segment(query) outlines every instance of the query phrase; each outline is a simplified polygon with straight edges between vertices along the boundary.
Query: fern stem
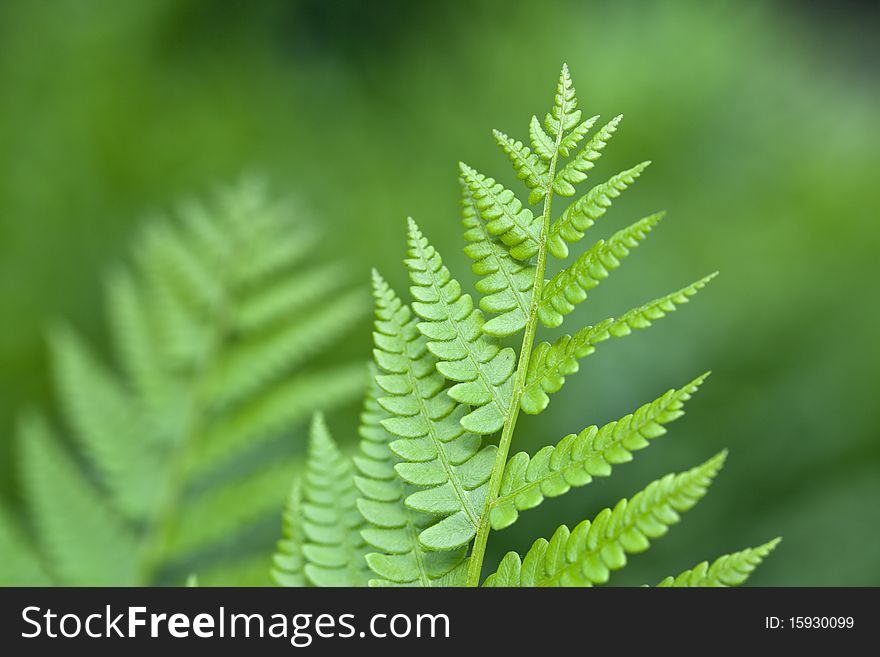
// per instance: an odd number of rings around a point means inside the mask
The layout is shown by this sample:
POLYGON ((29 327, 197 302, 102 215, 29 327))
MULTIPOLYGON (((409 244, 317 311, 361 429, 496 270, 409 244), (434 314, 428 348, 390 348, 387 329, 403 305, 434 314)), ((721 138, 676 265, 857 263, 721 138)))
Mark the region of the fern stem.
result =
POLYGON ((489 483, 484 509, 481 515, 471 552, 468 568, 466 586, 473 587, 479 586, 483 563, 490 530, 490 510, 498 497, 520 409, 521 398, 525 390, 529 363, 537 328, 539 307, 543 289, 547 255, 547 245, 551 216, 553 193, 553 183, 555 175, 560 145, 564 132, 560 123, 555 143, 554 151, 549 168, 547 185, 541 224, 542 230, 537 256, 535 277, 529 311, 516 371, 514 388, 510 399, 509 414, 501 433, 492 474, 489 483))
POLYGON ((152 583, 162 565, 164 556, 170 540, 177 507, 184 493, 188 471, 194 455, 196 438, 200 432, 199 420, 203 413, 205 373, 209 370, 225 331, 225 322, 221 321, 205 356, 196 368, 194 394, 182 424, 181 441, 171 461, 167 477, 149 528, 143 538, 141 548, 141 560, 138 573, 139 585, 148 586, 152 583))
MULTIPOLYGON (((207 348, 194 368, 192 379, 194 392, 181 424, 180 441, 171 459, 166 480, 151 522, 141 541, 141 557, 137 575, 139 585, 147 586, 152 583, 163 564, 163 560, 171 539, 178 505, 185 492, 188 472, 199 447, 198 438, 202 429, 200 425, 207 406, 206 393, 207 378, 219 353, 229 337, 229 323, 236 300, 234 292, 235 262, 220 278, 226 292, 217 309, 217 317, 213 329, 208 337, 207 348)), ((242 250, 243 256, 241 261, 247 261, 251 248, 251 241, 245 241, 242 250)))

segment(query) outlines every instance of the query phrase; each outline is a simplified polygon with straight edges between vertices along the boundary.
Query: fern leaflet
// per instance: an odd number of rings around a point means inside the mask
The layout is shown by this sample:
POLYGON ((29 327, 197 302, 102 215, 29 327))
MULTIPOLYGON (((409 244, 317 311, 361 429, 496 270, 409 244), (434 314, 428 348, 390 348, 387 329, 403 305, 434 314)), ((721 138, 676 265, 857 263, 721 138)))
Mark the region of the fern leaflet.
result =
POLYGON ((554 191, 563 196, 572 196, 575 192, 575 185, 587 179, 587 172, 595 166, 595 162, 601 157, 601 152, 613 135, 622 119, 620 114, 604 126, 589 140, 582 150, 559 171, 554 180, 554 191))
POLYGON ((617 319, 609 318, 595 325, 582 328, 572 336, 564 334, 552 344, 541 342, 534 349, 529 362, 529 367, 521 399, 521 409, 528 414, 539 414, 549 405, 549 395, 559 391, 565 383, 565 377, 579 371, 579 360, 593 354, 597 345, 611 337, 623 337, 630 334, 633 329, 647 328, 654 322, 686 302, 715 277, 714 273, 677 291, 659 298, 626 312, 617 319))
POLYGON ((483 318, 481 312, 474 307, 470 296, 461 292, 461 286, 450 274, 436 251, 423 236, 414 222, 409 220, 409 258, 406 262, 409 268, 412 284, 410 289, 414 298, 413 309, 424 321, 418 324, 418 329, 427 339, 428 349, 438 358, 437 369, 445 377, 457 383, 448 390, 448 394, 459 403, 471 405, 472 410, 461 419, 462 428, 481 435, 493 433, 502 427, 507 417, 513 383, 512 378, 516 357, 512 348, 501 349, 494 338, 483 334, 483 318))
POLYGON ((504 246, 489 234, 485 224, 480 219, 473 195, 467 185, 462 181, 463 194, 462 209, 465 238, 469 243, 465 248, 465 254, 473 260, 472 272, 481 278, 476 285, 476 290, 483 295, 479 304, 484 313, 500 313, 483 324, 482 331, 489 336, 502 337, 514 334, 523 329, 528 321, 532 290, 534 285, 535 266, 525 264, 513 258, 504 246))
MULTIPOLYGON (((535 154, 522 142, 512 139, 496 129, 493 134, 497 143, 507 155, 517 173, 518 178, 522 180, 534 194, 540 194, 540 190, 546 187, 549 168, 544 160, 535 154)), ((538 202, 540 198, 533 200, 530 196, 530 202, 538 202)), ((538 120, 533 117, 534 121, 538 120)))
POLYGON ((675 577, 667 577, 656 586, 660 587, 712 587, 737 586, 744 583, 761 562, 772 552, 782 539, 776 538, 760 546, 721 556, 710 565, 705 561, 675 577))
POLYGON ((608 276, 610 270, 616 269, 620 264, 620 260, 629 254, 663 218, 663 213, 657 213, 644 218, 612 235, 607 241, 600 241, 571 265, 554 276, 543 289, 538 315, 542 323, 549 328, 555 328, 563 322, 564 316, 572 312, 576 306, 587 298, 587 291, 595 287, 608 276))
POLYGON ((549 541, 539 538, 522 560, 515 552, 507 553, 497 571, 488 577, 484 585, 497 587, 542 586, 587 586, 607 583, 611 570, 618 570, 626 565, 627 555, 644 551, 650 546, 650 540, 663 536, 671 525, 678 522, 680 512, 690 509, 702 498, 715 475, 723 464, 726 454, 722 452, 705 463, 681 474, 667 476, 650 484, 629 500, 623 499, 612 509, 605 509, 592 521, 584 521, 571 530, 562 524, 549 541))
POLYGON ((529 208, 524 208, 513 192, 505 188, 500 184, 462 163, 460 167, 462 177, 490 234, 499 238, 509 249, 510 255, 519 260, 527 260, 536 254, 540 248, 541 236, 540 217, 535 216, 529 208))
POLYGON ((665 425, 684 415, 682 407, 709 374, 705 374, 677 390, 670 390, 654 401, 644 405, 631 414, 601 427, 590 426, 578 434, 569 434, 556 445, 544 447, 532 457, 522 451, 511 457, 506 465, 499 494, 491 505, 490 519, 493 529, 501 529, 514 523, 518 517, 518 512, 536 507, 547 497, 558 497, 571 489, 589 484, 594 476, 609 476, 613 465, 625 463, 633 459, 632 452, 647 447, 650 441, 666 433, 665 425))
POLYGON ((620 196, 640 175, 650 165, 650 161, 646 161, 636 166, 612 176, 609 180, 594 187, 585 195, 569 205, 549 229, 547 249, 550 253, 560 259, 566 258, 569 252, 567 243, 576 243, 584 237, 585 231, 604 215, 614 199, 620 196))
POLYGON ((291 489, 285 509, 283 519, 283 538, 279 541, 273 559, 272 578, 279 586, 292 587, 304 587, 308 585, 304 570, 306 561, 303 552, 303 546, 306 541, 304 529, 302 485, 300 481, 295 481, 291 489))
POLYGON ((427 349, 427 342, 420 332, 409 308, 404 305, 380 276, 374 272, 374 294, 376 301, 376 319, 374 337, 376 362, 381 372, 375 379, 387 396, 378 398, 379 404, 391 415, 380 423, 384 428, 399 438, 390 444, 391 450, 402 460, 395 467, 397 474, 417 489, 404 500, 410 509, 442 517, 439 521, 420 532, 422 546, 432 550, 453 550, 465 545, 473 538, 485 502, 486 488, 494 460, 495 446, 481 447, 480 437, 465 430, 460 422, 468 410, 448 395, 443 377, 437 370, 437 361, 427 349))
POLYGON ((297 585, 303 579, 309 584, 322 587, 363 586, 367 584, 367 570, 364 558, 366 548, 361 533, 363 520, 356 507, 357 493, 354 483, 352 464, 340 451, 328 430, 322 415, 317 413, 312 421, 307 462, 300 500, 299 487, 296 483, 289 501, 284 539, 280 543, 274 562, 280 576, 276 574, 276 582, 297 585))
POLYGON ((354 460, 360 475, 354 479, 361 494, 358 505, 367 525, 362 531, 363 539, 377 551, 366 555, 367 564, 379 578, 370 581, 370 586, 440 586, 447 574, 461 564, 465 550, 431 551, 424 548, 418 538, 422 530, 436 522, 436 517, 409 509, 404 502, 405 498, 415 490, 414 486, 403 481, 393 468, 400 460, 389 448, 394 438, 380 423, 390 415, 380 407, 377 398, 382 392, 373 378, 365 398, 360 427, 360 453, 354 460))

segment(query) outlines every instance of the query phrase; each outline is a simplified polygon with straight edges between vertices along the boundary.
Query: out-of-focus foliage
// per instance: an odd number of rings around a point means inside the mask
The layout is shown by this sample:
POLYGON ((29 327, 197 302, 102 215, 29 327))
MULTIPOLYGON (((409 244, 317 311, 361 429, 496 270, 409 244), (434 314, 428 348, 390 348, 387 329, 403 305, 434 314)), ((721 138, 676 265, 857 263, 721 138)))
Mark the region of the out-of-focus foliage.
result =
MULTIPOLYGON (((700 310, 655 326, 650 337, 610 342, 557 394, 556 408, 537 425, 522 418, 523 451, 577 430, 585 412, 602 424, 626 413, 631 403, 708 366, 714 378, 672 437, 631 466, 629 483, 693 463, 714 450, 730 446, 736 456, 695 518, 653 549, 651 572, 679 573, 700 557, 781 533, 786 540, 750 581, 755 584, 880 584, 880 526, 865 521, 867 506, 880 495, 879 366, 871 344, 880 327, 880 308, 871 298, 879 239, 875 179, 880 163, 876 37, 858 5, 742 2, 470 2, 426 3, 295 2, 223 3, 193 0, 141 3, 7 0, 0 5, 0 293, 4 319, 0 332, 0 436, 11 436, 14 414, 26 404, 50 405, 43 328, 49 318, 64 317, 103 346, 98 288, 103 262, 123 252, 138 213, 252 168, 267 173, 277 188, 300 193, 338 238, 354 268, 398 259, 405 216, 413 215, 456 272, 467 266, 458 240, 457 165, 462 143, 485 145, 468 158, 478 171, 497 161, 488 133, 494 125, 510 131, 547 94, 540 84, 565 60, 577 71, 581 101, 595 113, 627 115, 596 175, 602 180, 652 154, 654 164, 638 179, 639 193, 618 198, 603 230, 620 229, 623 218, 666 207, 665 231, 640 248, 641 267, 620 269, 613 288, 598 289, 573 321, 584 326, 627 309, 619 300, 664 293, 662 281, 686 280, 693 271, 723 271, 700 310), (701 551, 686 558, 682 548, 697 543, 701 551)), ((526 552, 534 535, 549 536, 562 521, 618 499, 632 488, 610 480, 545 504, 492 543, 499 551, 526 552)), ((10 445, 3 441, 0 464, 8 506, 18 506, 10 481, 10 445)), ((618 581, 654 582, 636 557, 618 581)), ((366 328, 347 346, 350 355, 367 354, 370 333, 366 328)), ((354 435, 354 417, 330 420, 348 428, 336 435, 354 435)), ((402 288, 404 273, 389 282, 402 288)))
POLYGON ((365 381, 364 363, 357 361, 322 367, 308 366, 309 359, 343 337, 366 313, 366 290, 349 287, 338 266, 303 264, 317 240, 315 225, 288 203, 270 201, 261 185, 243 184, 207 204, 189 202, 174 221, 153 219, 135 245, 135 266, 117 269, 108 280, 107 307, 117 368, 108 368, 73 330, 58 327, 51 335, 53 373, 58 405, 73 443, 70 449, 41 414, 27 413, 18 431, 17 464, 26 517, 20 525, 0 507, 0 585, 37 583, 27 573, 44 570, 54 584, 75 586, 160 584, 183 580, 183 574, 198 569, 201 583, 266 584, 271 543, 260 529, 274 525, 297 461, 291 455, 296 425, 316 408, 334 408, 360 393, 365 381))

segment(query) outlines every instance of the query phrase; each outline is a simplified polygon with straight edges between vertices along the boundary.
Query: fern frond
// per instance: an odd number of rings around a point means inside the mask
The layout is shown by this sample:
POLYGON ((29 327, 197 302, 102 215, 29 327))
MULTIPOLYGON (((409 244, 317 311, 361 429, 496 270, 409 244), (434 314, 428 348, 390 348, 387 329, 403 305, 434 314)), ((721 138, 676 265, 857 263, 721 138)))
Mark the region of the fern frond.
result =
POLYGON ((595 115, 577 125, 570 131, 561 138, 559 148, 559 154, 564 157, 568 157, 571 151, 575 149, 599 118, 599 116, 595 115))
POLYGON ((780 542, 782 538, 776 538, 760 546, 721 556, 710 565, 705 561, 675 577, 670 576, 658 583, 657 587, 716 587, 737 586, 743 584, 752 573, 780 542))
MULTIPOLYGON (((252 532, 283 509, 282 481, 296 464, 289 454, 271 464, 262 456, 269 440, 284 437, 318 407, 329 410, 361 393, 363 365, 347 363, 304 371, 305 362, 365 315, 367 297, 343 287, 341 270, 330 266, 306 271, 299 266, 314 248, 317 235, 312 223, 291 215, 288 205, 270 201, 263 187, 244 184, 219 194, 211 204, 188 202, 176 217, 149 222, 135 244, 135 267, 116 269, 108 279, 109 322, 119 372, 107 366, 68 328, 57 329, 51 336, 55 389, 77 453, 76 458, 48 439, 19 450, 25 490, 47 481, 57 509, 50 511, 42 496, 32 503, 40 550, 56 584, 128 585, 178 582, 207 558, 214 578, 246 552, 253 561, 267 561, 271 548, 252 532), (125 537, 125 567, 114 565, 108 547, 86 548, 115 531, 125 537), (42 524, 64 536, 76 560, 40 534, 42 524), (73 480, 78 492, 66 495, 52 481, 73 480)), ((36 431, 30 421, 23 433, 36 431)))
POLYGON ((480 436, 465 431, 460 421, 468 410, 446 393, 444 377, 437 371, 437 361, 427 349, 426 341, 419 331, 408 307, 404 305, 378 273, 374 271, 373 279, 376 314, 374 337, 376 363, 383 372, 375 380, 387 395, 378 399, 379 403, 391 416, 381 421, 382 426, 400 439, 391 443, 390 448, 401 460, 394 469, 406 482, 418 488, 404 502, 411 509, 441 517, 438 522, 422 531, 419 538, 423 546, 431 550, 453 550, 465 545, 473 538, 485 503, 486 490, 494 459, 495 446, 481 448, 480 436))
POLYGON ((472 270, 480 279, 476 284, 477 291, 482 295, 479 305, 484 312, 499 314, 483 323, 482 333, 498 337, 511 335, 523 329, 528 321, 532 290, 534 286, 535 267, 516 260, 508 253, 507 249, 493 238, 479 217, 475 201, 465 182, 461 180, 463 192, 462 209, 462 222, 465 228, 465 239, 469 242, 464 249, 465 254, 473 260, 472 270))
POLYGON ((213 264, 211 257, 186 240, 186 230, 166 220, 158 220, 146 227, 144 237, 146 251, 151 253, 165 268, 165 275, 169 281, 173 283, 173 294, 186 310, 195 313, 216 311, 224 302, 225 292, 223 282, 210 272, 213 264))
POLYGON ((92 461, 122 513, 133 520, 143 520, 156 502, 155 496, 164 475, 164 469, 156 449, 142 428, 141 411, 117 378, 101 365, 82 341, 70 329, 58 328, 51 336, 51 351, 55 386, 60 396, 64 413, 83 451, 92 461))
POLYGON ((558 171, 554 179, 553 188, 556 193, 562 196, 572 196, 575 192, 575 185, 587 179, 587 172, 595 166, 595 162, 601 157, 602 151, 613 135, 623 117, 619 114, 597 131, 595 135, 591 137, 579 153, 558 171))
MULTIPOLYGON (((375 303, 374 358, 378 371, 373 371, 362 411, 360 453, 355 461, 359 511, 365 523, 361 535, 373 551, 364 558, 377 577, 369 581, 372 586, 478 586, 490 533, 513 524, 522 512, 604 475, 665 433, 707 374, 600 428, 592 425, 531 456, 521 451, 508 459, 519 413, 539 413, 599 342, 644 328, 689 300, 712 276, 598 324, 534 347, 539 322, 555 328, 659 222, 663 214, 651 215, 601 241, 547 282, 547 252, 562 258, 650 163, 644 162, 592 188, 552 223, 552 195, 572 196, 575 184, 583 182, 620 122, 619 116, 601 128, 565 166, 559 163, 585 139, 598 117, 583 121, 567 66, 562 67, 553 106, 542 125, 534 115, 529 125, 530 147, 495 130, 494 137, 530 191, 530 202, 545 201, 538 218, 502 185, 461 163, 462 203, 467 255, 471 260, 481 298, 478 309, 411 218, 408 224, 408 260, 413 304, 404 304, 374 269, 373 288, 375 303), (522 354, 501 346, 500 338, 522 333, 522 354), (482 436, 499 432, 497 445, 482 446, 482 436), (484 321, 483 312, 497 315, 484 321)), ((627 562, 627 554, 644 551, 702 497, 726 458, 726 451, 684 473, 668 475, 571 530, 563 524, 550 540, 538 539, 523 559, 511 551, 484 583, 488 586, 585 586, 602 583, 627 562)), ((682 580, 707 580, 708 565, 681 575, 682 580)), ((727 573, 736 560, 732 557, 711 576, 727 573)), ((293 570, 299 572, 304 555, 293 554, 293 570)))
MULTIPOLYGON (((531 141, 536 151, 545 162, 550 162, 555 151, 564 157, 568 157, 570 151, 574 149, 589 131, 599 117, 594 116, 580 123, 561 136, 558 148, 556 148, 555 141, 545 132, 537 118, 533 114, 529 128, 531 141)), ((547 191, 548 174, 537 179, 537 185, 529 185, 532 190, 528 200, 533 204, 537 203, 545 198, 547 191)), ((514 162, 515 168, 518 163, 514 162)))
POLYGON ((557 327, 563 322, 564 316, 573 311, 575 306, 586 299, 587 291, 597 286, 599 282, 608 276, 610 270, 616 269, 620 264, 620 259, 628 255, 662 219, 664 213, 657 213, 644 218, 619 231, 606 241, 600 241, 568 267, 556 274, 544 287, 538 311, 539 318, 544 325, 551 328, 557 327))
POLYGON ((145 407, 152 411, 162 408, 167 396, 167 376, 163 368, 164 362, 157 355, 156 319, 145 298, 146 294, 129 271, 117 268, 108 277, 106 283, 107 302, 109 321, 115 353, 132 393, 137 395, 145 407))
POLYGON ((243 300, 235 315, 236 329, 245 335, 267 330, 280 323, 285 323, 289 317, 308 311, 314 305, 344 291, 348 277, 344 268, 337 263, 331 263, 303 272, 300 276, 289 278, 268 286, 265 290, 255 290, 254 294, 243 300))
POLYGON ((517 177, 525 183, 528 188, 538 194, 543 194, 542 189, 546 188, 548 180, 549 168, 546 162, 542 158, 535 154, 525 145, 521 142, 513 139, 498 130, 494 130, 493 135, 496 142, 506 154, 517 173, 517 177))
MULTIPOLYGON (((555 95, 553 108, 546 116, 544 122, 548 132, 555 137, 572 129, 580 122, 581 112, 577 107, 578 102, 576 96, 576 92, 572 82, 567 64, 563 64, 555 95)), ((552 158, 553 153, 549 154, 552 158)))
POLYGON ((678 306, 685 303, 718 274, 713 273, 679 290, 632 309, 617 318, 608 318, 595 325, 582 328, 573 335, 562 335, 552 345, 542 341, 533 350, 521 399, 521 409, 528 414, 539 414, 549 405, 549 395, 559 391, 564 384, 567 376, 579 371, 579 361, 595 352, 596 345, 612 337, 626 337, 632 330, 650 327, 652 322, 665 317, 667 313, 675 311, 678 306))
POLYGON ((490 434, 500 430, 508 416, 513 383, 512 377, 516 358, 513 349, 500 347, 495 339, 483 333, 483 313, 474 308, 470 295, 462 293, 461 287, 443 264, 440 255, 428 242, 412 219, 409 219, 409 257, 406 261, 412 284, 410 289, 415 300, 411 307, 424 321, 418 324, 419 331, 426 337, 428 349, 437 357, 437 370, 448 379, 457 383, 448 390, 448 395, 461 404, 468 404, 472 410, 461 418, 461 425, 465 430, 480 434, 490 434))
POLYGON ((722 452, 703 464, 678 475, 671 474, 651 483, 629 500, 623 499, 612 509, 606 508, 591 521, 585 520, 570 531, 565 525, 560 526, 549 541, 538 539, 522 560, 515 552, 507 553, 495 573, 487 578, 485 586, 508 587, 561 586, 565 587, 588 586, 607 583, 611 571, 626 566, 627 555, 645 551, 650 546, 650 540, 663 536, 680 518, 679 514, 693 507, 705 494, 714 477, 723 465, 727 452, 722 452))
POLYGON ((290 491, 283 515, 282 538, 278 543, 272 561, 271 577, 276 584, 283 587, 304 587, 309 585, 304 570, 306 561, 303 552, 303 546, 306 541, 304 527, 302 485, 299 480, 295 480, 290 491))
POLYGON ((545 132, 540 122, 537 117, 533 115, 529 127, 529 133, 532 146, 544 162, 550 162, 555 152, 555 142, 553 138, 545 132))
POLYGON ((22 419, 18 438, 25 495, 36 531, 38 544, 48 559, 48 565, 54 579, 74 586, 91 585, 112 585, 132 580, 136 571, 137 542, 134 534, 106 502, 52 433, 44 420, 36 415, 22 419))
POLYGON ((360 454, 353 459, 360 475, 355 477, 355 483, 362 496, 358 501, 358 507, 367 525, 362 531, 363 539, 378 552, 368 553, 366 559, 369 566, 380 579, 370 580, 370 586, 441 586, 445 576, 463 561, 465 551, 461 549, 445 551, 429 551, 422 546, 418 538, 420 532, 435 522, 437 517, 409 509, 403 500, 416 489, 405 482, 397 475, 394 466, 401 461, 389 448, 394 438, 380 423, 391 416, 377 402, 382 392, 375 380, 375 370, 365 397, 360 427, 360 454))
POLYGON ((665 425, 682 416, 684 402, 690 399, 709 373, 705 373, 680 389, 671 389, 657 399, 642 406, 633 413, 598 428, 594 425, 586 428, 579 434, 569 434, 555 446, 545 446, 532 457, 522 451, 511 457, 505 468, 499 495, 491 505, 490 519, 493 529, 500 530, 513 524, 518 518, 519 512, 536 507, 547 497, 555 497, 565 494, 572 487, 586 486, 594 476, 609 476, 613 466, 633 460, 632 452, 648 447, 649 441, 666 434, 665 425))
POLYGON ((476 204, 477 209, 490 234, 499 238, 509 249, 510 256, 522 261, 527 260, 537 253, 540 247, 541 233, 541 217, 534 215, 530 209, 524 208, 513 192, 505 188, 492 178, 486 177, 464 163, 460 163, 460 172, 476 204))
POLYGON ((305 542, 302 546, 302 554, 305 560, 304 575, 310 583, 318 587, 365 586, 368 578, 365 556, 367 549, 361 534, 363 520, 357 508, 357 491, 354 485, 352 464, 341 453, 330 435, 321 413, 315 415, 311 426, 309 447, 303 486, 302 525, 305 542))
POLYGON ((584 237, 585 231, 604 215, 614 199, 620 196, 640 175, 650 165, 650 161, 646 161, 615 175, 605 182, 595 186, 582 197, 568 205, 559 218, 550 226, 547 241, 547 249, 551 254, 560 259, 567 258, 569 252, 567 243, 576 243, 584 237))

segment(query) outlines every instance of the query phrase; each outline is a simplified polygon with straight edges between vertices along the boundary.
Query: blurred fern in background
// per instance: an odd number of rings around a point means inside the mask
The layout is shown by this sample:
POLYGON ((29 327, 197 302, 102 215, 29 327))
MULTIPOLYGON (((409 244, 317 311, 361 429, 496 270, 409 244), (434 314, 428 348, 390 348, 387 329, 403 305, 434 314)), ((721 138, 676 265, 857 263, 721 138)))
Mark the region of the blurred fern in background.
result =
POLYGON ((261 185, 245 184, 219 193, 212 203, 186 202, 175 221, 155 219, 146 226, 134 249, 135 267, 117 269, 108 279, 107 307, 118 368, 108 368, 73 330, 61 326, 50 333, 55 390, 72 442, 61 440, 44 414, 30 413, 20 423, 16 456, 27 513, 23 527, 8 510, 0 514, 0 584, 125 585, 180 583, 197 561, 200 584, 266 584, 271 545, 253 531, 262 522, 276 524, 297 460, 270 448, 272 440, 285 436, 316 408, 333 408, 359 394, 366 378, 360 361, 309 367, 309 361, 364 317, 368 301, 363 291, 347 287, 345 270, 335 264, 313 264, 308 256, 318 241, 317 227, 292 205, 271 200, 261 185))

